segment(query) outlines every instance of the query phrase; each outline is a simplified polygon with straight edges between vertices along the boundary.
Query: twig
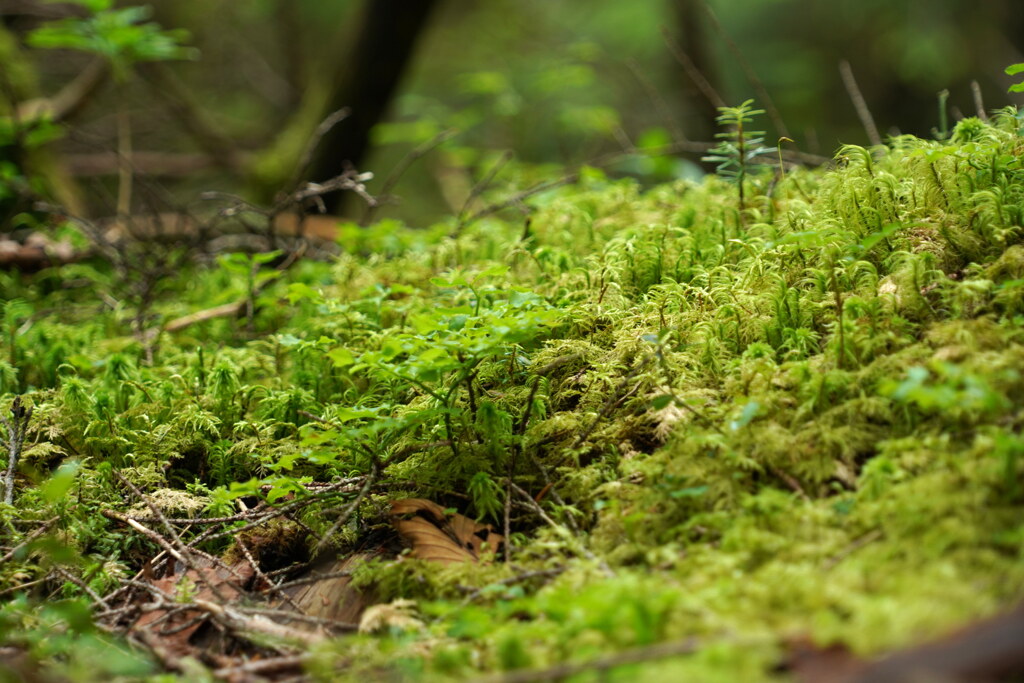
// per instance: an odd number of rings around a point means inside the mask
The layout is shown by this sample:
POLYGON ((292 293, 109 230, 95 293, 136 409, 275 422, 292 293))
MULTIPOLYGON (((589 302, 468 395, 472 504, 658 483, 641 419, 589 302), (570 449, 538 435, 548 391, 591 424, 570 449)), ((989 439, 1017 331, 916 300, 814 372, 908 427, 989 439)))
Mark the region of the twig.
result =
POLYGON ((306 171, 311 162, 316 149, 325 135, 336 125, 345 119, 350 115, 351 111, 348 107, 344 107, 329 114, 318 126, 308 142, 296 167, 295 175, 291 184, 295 184, 298 180, 306 171))
POLYGON ((519 192, 504 200, 481 209, 470 216, 460 227, 464 227, 481 218, 506 208, 519 204, 522 200, 545 191, 576 182, 579 177, 578 173, 571 173, 561 178, 550 181, 545 181, 519 192))
POLYGON ((154 531, 143 525, 131 518, 122 515, 112 510, 105 509, 100 513, 110 519, 121 522, 131 527, 151 540, 156 543, 165 551, 177 560, 183 563, 187 563, 185 557, 169 542, 154 531))
POLYGON ((478 182, 474 184, 466 198, 459 212, 457 219, 457 225, 464 225, 466 221, 466 216, 470 207, 477 198, 482 194, 504 167, 514 156, 512 151, 506 150, 494 163, 491 167, 478 182))
POLYGON ((599 558, 586 548, 581 540, 564 526, 559 524, 551 518, 533 498, 530 494, 513 482, 509 482, 511 487, 523 500, 527 507, 536 513, 546 523, 574 546, 574 550, 589 560, 595 561, 606 575, 610 577, 615 574, 603 559, 599 558))
MULTIPOLYGON (((521 206, 523 200, 532 196, 557 187, 577 182, 580 174, 573 172, 555 180, 542 182, 521 191, 505 199, 482 208, 463 221, 454 232, 454 236, 458 236, 462 229, 481 218, 513 206, 521 206)), ((697 141, 681 140, 656 148, 641 150, 645 156, 660 156, 683 153, 690 154, 705 154, 714 148, 717 144, 697 141)), ((819 166, 830 163, 832 158, 795 150, 783 150, 782 155, 788 161, 819 166)), ((586 166, 597 168, 606 168, 632 155, 631 153, 614 152, 586 161, 586 166)))
POLYGON ((170 321, 162 326, 149 329, 145 334, 146 339, 151 340, 162 332, 176 332, 198 323, 225 317, 239 317, 246 309, 252 299, 272 283, 277 281, 291 265, 295 263, 305 252, 308 247, 308 243, 302 242, 297 249, 288 254, 287 260, 278 267, 274 276, 266 279, 257 287, 253 291, 251 296, 244 299, 186 315, 170 321))
POLYGON ((52 525, 58 521, 59 517, 54 517, 44 522, 38 529, 32 532, 22 541, 8 551, 0 560, 0 565, 4 565, 8 561, 13 558, 15 554, 34 540, 46 532, 52 525))
POLYGON ((565 572, 567 568, 566 566, 561 566, 553 569, 528 571, 506 579, 491 583, 487 586, 471 590, 465 598, 465 602, 469 602, 481 596, 484 590, 491 586, 509 586, 524 582, 534 578, 553 578, 558 576, 565 572))
POLYGON ((317 544, 312 555, 316 555, 321 550, 331 537, 342 525, 346 523, 363 499, 368 493, 371 487, 376 480, 379 474, 379 467, 375 461, 373 467, 370 473, 366 478, 362 488, 356 496, 342 512, 340 516, 330 528, 323 536, 317 544))
MULTIPOLYGON (((225 317, 239 317, 245 308, 247 300, 241 300, 203 310, 171 320, 163 326, 162 331, 167 332, 176 332, 198 323, 225 317)), ((149 333, 155 336, 160 330, 151 329, 149 333)))
POLYGON ((686 52, 675 41, 667 29, 662 29, 663 39, 670 52, 683 68, 687 75, 704 96, 714 107, 719 108, 728 106, 724 100, 700 71, 686 52))
POLYGON ((313 573, 309 576, 283 583, 273 586, 277 590, 281 590, 298 586, 311 584, 330 579, 352 577, 352 571, 339 571, 320 574, 313 573))
POLYGON ((700 0, 711 22, 712 26, 726 44, 743 71, 746 78, 757 94, 761 101, 779 136, 792 138, 772 98, 739 47, 726 31, 713 10, 707 0, 700 0))
POLYGON ((313 616, 302 613, 295 613, 284 610, 248 607, 238 607, 238 612, 249 615, 270 616, 289 621, 293 621, 328 627, 340 631, 348 631, 350 632, 358 630, 358 624, 350 623, 327 618, 313 616))
POLYGON ((981 89, 977 80, 972 80, 971 84, 971 88, 976 110, 977 117, 983 121, 988 121, 988 116, 984 106, 981 89))
POLYGON ((791 475, 784 470, 767 462, 767 467, 771 473, 786 483, 787 486, 796 493, 805 501, 811 500, 798 481, 791 475))
POLYGON ((258 579, 268 586, 270 591, 274 592, 286 602, 297 610, 301 612, 301 608, 288 594, 284 592, 265 575, 242 538, 238 537, 236 540, 236 544, 241 550, 248 563, 252 568, 257 579, 258 579))
MULTIPOLYGON (((167 517, 166 520, 172 524, 191 525, 204 525, 221 524, 250 519, 261 513, 262 508, 257 507, 242 513, 230 516, 207 518, 177 518, 167 517)), ((152 523, 161 521, 155 517, 147 517, 135 515, 124 515, 143 523, 152 523)))
POLYGON ((48 581, 50 577, 48 573, 48 575, 38 579, 4 589, 0 591, 0 596, 2 596, 32 587, 48 581))
POLYGON ((109 611, 111 607, 104 598, 99 595, 83 580, 62 567, 55 567, 56 571, 66 579, 74 584, 82 590, 97 604, 109 611))
POLYGON ((847 60, 841 60, 839 66, 843 82, 854 106, 857 114, 867 134, 869 140, 872 145, 877 146, 884 144, 865 100, 856 82, 851 66, 847 60))
POLYGON ((193 604, 209 613, 218 621, 231 630, 242 633, 255 633, 269 636, 287 641, 298 642, 308 646, 316 645, 323 642, 325 638, 322 634, 296 630, 282 625, 264 616, 257 614, 250 616, 238 609, 207 600, 196 598, 193 604))
POLYGON ((10 505, 13 501, 14 487, 14 478, 18 462, 27 433, 29 422, 33 413, 34 405, 25 410, 20 396, 15 398, 10 409, 11 415, 10 420, 6 415, 0 414, 0 419, 7 431, 6 439, 0 437, 0 444, 4 445, 8 452, 8 467, 3 479, 4 489, 3 503, 10 505))
POLYGON ((590 436, 599 424, 610 412, 618 407, 639 390, 641 384, 637 383, 634 387, 624 394, 622 392, 630 382, 645 370, 653 358, 649 356, 629 372, 621 381, 600 412, 586 429, 578 435, 569 450, 573 450, 582 445, 590 436))
POLYGON ((161 509, 133 483, 122 475, 115 469, 113 472, 114 476, 125 486, 129 489, 131 493, 145 504, 154 515, 177 546, 184 547, 176 531, 166 517, 161 509))
POLYGON ((14 118, 28 124, 47 116, 53 123, 66 122, 82 111, 106 80, 110 72, 108 59, 98 58, 93 61, 55 95, 48 98, 34 99, 18 104, 14 118))
POLYGON ((227 680, 251 680, 251 676, 258 675, 275 674, 294 669, 299 669, 313 657, 312 652, 296 654, 251 661, 238 665, 219 668, 213 671, 213 675, 217 678, 227 680))
POLYGON ((511 511, 512 491, 511 484, 518 458, 522 450, 522 442, 532 409, 533 403, 542 377, 538 375, 534 380, 520 419, 513 432, 515 439, 507 471, 508 485, 506 489, 506 497, 504 505, 503 527, 506 544, 505 553, 505 563, 509 562, 512 554, 511 535, 511 511))
POLYGON ((366 477, 357 477, 342 480, 322 489, 310 497, 296 500, 277 508, 271 508, 261 516, 240 527, 228 529, 215 533, 203 533, 189 544, 193 545, 201 541, 210 541, 229 536, 233 536, 249 529, 257 527, 274 518, 285 515, 298 508, 306 506, 323 499, 327 493, 347 493, 351 491, 347 490, 355 483, 364 481, 366 477))
POLYGON ((455 129, 448 129, 438 133, 432 138, 420 144, 407 153, 396 165, 382 183, 375 202, 368 204, 360 222, 361 226, 369 225, 379 207, 390 198, 390 192, 411 165, 437 147, 444 143, 459 132, 455 129))
POLYGON ((241 159, 234 142, 227 136, 217 129, 207 116, 204 109, 195 99, 187 87, 164 65, 157 63, 150 63, 139 68, 146 82, 156 94, 166 102, 171 112, 184 129, 206 153, 211 162, 224 169, 237 172, 241 166, 241 159))
POLYGON ((166 670, 175 671, 184 673, 185 669, 180 659, 171 654, 162 644, 159 637, 155 634, 144 630, 132 630, 131 635, 149 649, 154 656, 166 670))

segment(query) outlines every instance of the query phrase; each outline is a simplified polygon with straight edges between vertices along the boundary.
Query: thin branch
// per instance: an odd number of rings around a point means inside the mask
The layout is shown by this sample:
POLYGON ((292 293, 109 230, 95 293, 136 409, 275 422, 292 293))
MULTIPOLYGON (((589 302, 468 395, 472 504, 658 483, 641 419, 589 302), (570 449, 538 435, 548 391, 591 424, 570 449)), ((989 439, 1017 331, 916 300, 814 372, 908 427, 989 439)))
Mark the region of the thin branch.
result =
POLYGON ((687 75, 708 101, 716 108, 726 107, 728 105, 701 72, 689 56, 674 39, 667 29, 662 29, 662 35, 666 45, 673 56, 683 68, 687 75))
MULTIPOLYGON (((274 589, 279 590, 316 583, 326 580, 337 578, 345 578, 353 576, 353 572, 349 571, 334 572, 319 574, 314 573, 309 576, 276 585, 274 589)), ((270 589, 266 589, 261 592, 265 592, 270 589)))
POLYGON ((335 126, 349 116, 351 111, 347 106, 331 113, 319 124, 308 142, 298 163, 292 181, 289 185, 297 184, 302 176, 307 170, 312 161, 314 153, 325 135, 335 126))
POLYGON ((255 559, 241 536, 236 539, 236 544, 241 550, 247 561, 254 572, 256 578, 269 587, 268 589, 276 594, 295 609, 301 612, 302 610, 300 606, 296 604, 292 597, 283 591, 266 576, 255 559))
POLYGON ((195 598, 193 604, 209 613, 219 622, 230 629, 237 632, 263 635, 287 641, 297 642, 307 646, 311 646, 321 643, 325 640, 325 636, 319 633, 312 633, 287 627, 259 614, 247 615, 242 610, 203 599, 195 598))
POLYGON ((522 499, 525 506, 534 512, 570 544, 573 550, 589 560, 596 562, 601 569, 607 576, 612 577, 614 573, 605 561, 599 558, 585 546, 581 540, 564 526, 559 524, 547 514, 544 510, 533 498, 530 494, 510 480, 509 485, 522 499))
POLYGON ((764 85, 739 47, 726 31, 715 13, 706 0, 700 0, 711 22, 712 26, 725 43, 743 71, 746 78, 757 94, 776 130, 780 137, 792 138, 773 100, 764 85))
POLYGON ((313 653, 301 653, 294 655, 289 655, 264 659, 260 659, 233 666, 227 666, 214 670, 213 675, 218 679, 231 681, 240 680, 254 680, 253 676, 264 676, 268 674, 277 674, 295 669, 301 669, 305 663, 313 657, 313 653))
POLYGON ((315 555, 323 548, 330 538, 342 525, 346 523, 363 499, 369 492, 371 487, 376 480, 379 474, 379 468, 376 462, 375 462, 371 471, 367 477, 362 488, 356 496, 342 512, 339 517, 330 528, 323 536, 315 547, 313 554, 315 555))
POLYGON ((27 123, 46 117, 54 123, 63 123, 73 118, 85 108, 106 81, 110 71, 108 60, 100 57, 93 61, 56 94, 48 98, 41 98, 29 100, 18 105, 15 118, 27 123))
POLYGON ((977 80, 973 80, 971 83, 971 88, 976 110, 977 117, 983 121, 988 121, 988 116, 984 106, 981 88, 977 80))
POLYGON ((209 119, 203 108, 195 99, 187 86, 180 81, 171 70, 164 65, 156 63, 141 65, 139 71, 156 95, 164 100, 170 110, 182 127, 206 153, 211 161, 218 166, 227 170, 236 171, 241 168, 241 159, 234 141, 217 129, 209 119))
POLYGON ((8 467, 3 479, 4 491, 3 502, 9 505, 13 502, 14 486, 14 478, 34 407, 30 406, 27 410, 22 404, 20 396, 15 398, 10 409, 11 415, 10 419, 5 415, 0 414, 0 420, 7 429, 7 439, 0 437, 0 443, 8 450, 8 467))
POLYGON ((402 158, 385 179, 379 191, 375 202, 368 204, 360 222, 361 226, 369 225, 380 206, 390 198, 391 191, 411 165, 434 149, 453 137, 459 132, 455 129, 448 129, 438 133, 432 138, 422 143, 410 151, 402 158))
POLYGON ((524 582, 536 578, 553 578, 558 576, 565 572, 567 567, 563 565, 552 569, 527 571, 512 577, 495 582, 484 587, 471 590, 465 598, 465 602, 470 602, 480 597, 489 586, 509 586, 524 582))
POLYGON ((493 181, 498 174, 513 157, 514 153, 507 149, 495 162, 485 175, 472 187, 458 214, 457 225, 464 225, 466 221, 466 215, 471 205, 486 189, 493 181))
POLYGON ((839 67, 843 82, 854 106, 859 119, 867 134, 870 143, 875 146, 881 146, 883 142, 866 102, 856 82, 851 66, 847 60, 841 60, 839 67))
POLYGON ((21 542, 9 550, 0 560, 0 565, 3 565, 15 556, 15 554, 47 531, 58 521, 59 517, 53 517, 45 522, 37 529, 31 533, 21 542))
POLYGON ((99 595, 82 579, 74 575, 69 571, 62 567, 56 567, 56 572, 85 592, 94 602, 108 611, 112 609, 105 599, 99 595))

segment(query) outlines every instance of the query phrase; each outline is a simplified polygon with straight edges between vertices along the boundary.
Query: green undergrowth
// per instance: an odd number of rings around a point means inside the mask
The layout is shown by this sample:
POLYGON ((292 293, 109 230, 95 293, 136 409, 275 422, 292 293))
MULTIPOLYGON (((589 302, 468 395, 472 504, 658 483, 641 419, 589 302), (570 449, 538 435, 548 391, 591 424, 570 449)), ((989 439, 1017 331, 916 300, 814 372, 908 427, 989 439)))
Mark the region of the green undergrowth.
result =
MULTIPOLYGON (((484 673, 581 661, 670 640, 695 639, 695 653, 612 670, 602 681, 691 676, 695 681, 786 679, 778 667, 791 640, 807 637, 870 657, 932 637, 1012 605, 1024 595, 1024 414, 1024 171, 1020 117, 1008 110, 989 123, 966 118, 944 142, 898 137, 886 148, 843 147, 831 170, 758 171, 736 182, 714 177, 648 189, 587 169, 577 184, 538 195, 528 223, 485 218, 460 230, 453 223, 416 230, 393 222, 342 230, 343 255, 331 264, 301 262, 261 290, 256 264, 239 255, 179 275, 152 311, 165 320, 253 295, 251 316, 201 322, 145 345, 132 332, 133 312, 117 275, 99 264, 67 266, 30 276, 5 273, 0 389, 6 407, 17 394, 36 407, 12 507, 0 507, 4 533, 16 541, 26 535, 24 521, 58 517, 54 532, 0 567, 3 596, 81 598, 79 586, 49 582, 18 590, 61 564, 102 595, 157 549, 98 514, 102 508, 143 510, 113 475, 118 471, 176 516, 230 514, 238 498, 304 496, 303 483, 380 472, 376 490, 334 542, 340 552, 357 546, 385 526, 388 500, 416 494, 503 528, 507 476, 540 502, 553 525, 526 506, 512 507, 512 554, 488 564, 440 568, 425 561, 376 559, 358 573, 383 599, 416 598, 423 628, 335 640, 318 650, 312 668, 325 678, 386 676, 476 678, 484 673)), ((0 632, 30 634, 41 620, 22 599, 0 607, 0 632)), ((323 533, 333 521, 314 505, 301 521, 323 533)))

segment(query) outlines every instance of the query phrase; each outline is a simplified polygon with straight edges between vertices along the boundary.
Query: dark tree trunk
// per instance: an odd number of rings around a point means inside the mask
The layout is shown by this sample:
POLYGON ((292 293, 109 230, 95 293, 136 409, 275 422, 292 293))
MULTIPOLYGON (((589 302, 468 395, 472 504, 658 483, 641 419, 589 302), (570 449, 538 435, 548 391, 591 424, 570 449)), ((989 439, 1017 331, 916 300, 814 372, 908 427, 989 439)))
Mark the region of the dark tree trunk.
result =
MULTIPOLYGON (((324 136, 320 143, 306 177, 312 181, 323 181, 338 175, 350 166, 358 169, 367 154, 371 129, 382 119, 412 56, 416 42, 426 26, 432 9, 439 4, 439 0, 367 0, 359 36, 350 57, 341 67, 345 72, 337 81, 343 84, 335 92, 330 103, 330 112, 346 107, 351 109, 351 114, 324 136)), ((329 208, 336 214, 340 213, 350 193, 339 194, 329 208)))
MULTIPOLYGON (((712 89, 720 93, 720 87, 708 40, 710 29, 705 20, 702 0, 669 0, 674 29, 671 33, 696 70, 707 82, 712 89)), ((716 117, 718 115, 717 104, 710 99, 694 81, 684 68, 676 64, 682 92, 685 98, 684 109, 688 112, 691 125, 687 127, 687 134, 693 139, 709 139, 711 134, 717 130, 716 117)))

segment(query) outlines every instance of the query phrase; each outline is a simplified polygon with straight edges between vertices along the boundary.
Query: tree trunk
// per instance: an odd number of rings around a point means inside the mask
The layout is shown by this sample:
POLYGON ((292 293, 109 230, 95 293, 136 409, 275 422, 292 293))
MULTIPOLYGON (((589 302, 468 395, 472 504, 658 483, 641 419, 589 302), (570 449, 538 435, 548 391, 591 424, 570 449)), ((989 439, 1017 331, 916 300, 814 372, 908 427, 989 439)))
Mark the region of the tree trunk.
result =
MULTIPOLYGON (((382 119, 412 56, 416 42, 427 24, 431 10, 439 4, 438 0, 367 0, 359 38, 349 59, 341 67, 345 72, 338 80, 342 85, 332 94, 328 111, 349 107, 352 113, 323 137, 315 154, 313 162, 306 176, 309 181, 321 182, 338 175, 350 166, 358 168, 364 160, 369 147, 369 136, 372 129, 382 119)), ((329 207, 333 213, 340 213, 350 193, 337 194, 329 207)))
MULTIPOLYGON (((708 28, 704 19, 702 0, 669 0, 670 7, 675 29, 672 33, 682 50, 692 63, 693 66, 712 88, 720 93, 720 87, 708 40, 708 28)), ((716 118, 718 114, 716 103, 709 98, 687 73, 685 69, 678 66, 677 70, 682 86, 681 90, 685 97, 684 108, 690 115, 692 126, 687 128, 687 133, 691 139, 708 139, 717 129, 716 118)))

